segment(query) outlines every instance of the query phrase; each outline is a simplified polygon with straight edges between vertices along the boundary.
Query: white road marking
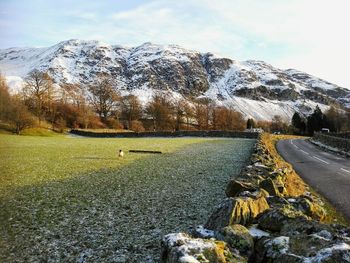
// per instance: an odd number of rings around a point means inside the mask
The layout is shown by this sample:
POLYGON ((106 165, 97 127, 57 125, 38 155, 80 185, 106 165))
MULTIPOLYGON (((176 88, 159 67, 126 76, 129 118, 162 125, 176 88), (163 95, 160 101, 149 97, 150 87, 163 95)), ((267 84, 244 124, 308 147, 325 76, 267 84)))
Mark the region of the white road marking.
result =
POLYGON ((292 144, 295 148, 299 149, 299 147, 293 143, 292 144))
POLYGON ((304 154, 309 155, 309 153, 301 149, 299 150, 302 151, 304 154))
POLYGON ((326 164, 330 164, 329 163, 315 156, 313 156, 314 158, 326 164))
POLYGON ((346 172, 349 173, 350 173, 350 171, 346 169, 342 168, 341 169, 341 170, 346 172))

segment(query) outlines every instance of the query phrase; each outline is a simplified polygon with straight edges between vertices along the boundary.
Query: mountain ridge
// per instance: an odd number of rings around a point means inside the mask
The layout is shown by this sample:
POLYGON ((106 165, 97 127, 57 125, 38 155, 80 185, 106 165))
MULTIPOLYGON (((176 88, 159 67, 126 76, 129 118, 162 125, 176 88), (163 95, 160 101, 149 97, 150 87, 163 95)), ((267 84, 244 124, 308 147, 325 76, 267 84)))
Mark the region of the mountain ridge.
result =
POLYGON ((159 45, 149 42, 136 47, 127 47, 119 45, 111 45, 95 40, 90 41, 71 39, 46 48, 10 48, 0 50, 0 70, 5 76, 11 88, 20 88, 26 75, 31 71, 36 69, 48 72, 57 84, 68 83, 79 83, 88 86, 101 73, 111 76, 115 81, 115 87, 123 94, 136 94, 143 103, 147 103, 156 91, 169 92, 175 99, 184 98, 189 100, 195 98, 208 97, 220 105, 232 107, 241 112, 244 116, 262 120, 269 120, 275 115, 280 115, 285 119, 289 119, 296 110, 306 114, 319 105, 323 111, 330 105, 335 104, 350 108, 350 90, 331 83, 301 71, 293 69, 281 70, 265 62, 256 60, 238 61, 233 59, 220 57, 209 52, 200 52, 183 48, 177 45, 159 45))

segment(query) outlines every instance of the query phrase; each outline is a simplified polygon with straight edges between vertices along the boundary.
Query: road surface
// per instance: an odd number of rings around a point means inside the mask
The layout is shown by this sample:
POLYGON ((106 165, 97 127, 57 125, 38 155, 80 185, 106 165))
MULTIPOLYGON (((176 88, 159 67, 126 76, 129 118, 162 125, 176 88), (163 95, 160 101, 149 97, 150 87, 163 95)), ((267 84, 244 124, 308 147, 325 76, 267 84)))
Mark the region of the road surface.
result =
POLYGON ((303 179, 309 185, 323 196, 349 219, 350 219, 350 159, 345 158, 332 153, 326 152, 309 142, 303 139, 294 139, 290 140, 282 140, 277 143, 277 150, 287 162, 291 163, 296 171, 303 179))

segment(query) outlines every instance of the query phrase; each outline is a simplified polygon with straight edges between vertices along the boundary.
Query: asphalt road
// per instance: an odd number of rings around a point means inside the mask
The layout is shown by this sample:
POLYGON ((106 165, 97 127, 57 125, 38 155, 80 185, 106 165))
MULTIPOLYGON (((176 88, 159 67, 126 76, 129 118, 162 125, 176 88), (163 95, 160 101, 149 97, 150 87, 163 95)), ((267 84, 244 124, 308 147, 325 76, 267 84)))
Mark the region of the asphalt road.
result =
POLYGON ((322 195, 350 220, 350 159, 345 158, 332 153, 326 152, 309 142, 303 139, 294 139, 292 140, 282 140, 277 143, 277 149, 286 161, 292 164, 296 172, 302 177, 305 182, 322 195))

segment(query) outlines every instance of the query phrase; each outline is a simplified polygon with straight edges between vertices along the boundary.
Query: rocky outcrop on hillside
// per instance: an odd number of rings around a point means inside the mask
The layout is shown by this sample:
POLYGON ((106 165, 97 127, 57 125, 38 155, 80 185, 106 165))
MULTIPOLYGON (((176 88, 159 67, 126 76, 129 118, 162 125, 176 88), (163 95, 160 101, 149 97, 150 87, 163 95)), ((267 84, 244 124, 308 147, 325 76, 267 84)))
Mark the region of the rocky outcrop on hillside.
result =
POLYGON ((119 46, 114 46, 95 41, 68 40, 48 48, 13 48, 0 50, 0 70, 7 78, 11 85, 18 87, 20 82, 34 69, 48 72, 57 84, 68 83, 79 83, 85 86, 91 83, 102 74, 113 79, 115 83, 115 88, 124 94, 132 93, 138 96, 145 104, 156 91, 169 92, 175 100, 181 98, 192 100, 196 98, 207 97, 220 104, 233 107, 245 115, 258 119, 270 119, 275 115, 280 115, 285 118, 290 118, 295 111, 307 113, 319 104, 322 109, 326 109, 328 104, 337 103, 345 107, 350 107, 350 90, 343 88, 302 72, 294 70, 282 70, 274 67, 262 61, 245 61, 241 62, 226 58, 219 57, 210 53, 203 53, 187 49, 174 45, 165 46, 147 43, 131 48, 119 46))
POLYGON ((251 159, 251 164, 244 169, 239 177, 232 180, 228 183, 226 190, 227 197, 214 210, 204 227, 200 226, 190 235, 181 233, 166 235, 162 242, 162 262, 255 262, 259 263, 268 262, 305 262, 350 262, 350 228, 342 225, 326 223, 327 215, 321 199, 307 191, 307 188, 295 174, 289 165, 282 167, 280 162, 270 151, 266 144, 261 141, 256 145, 256 150, 251 159))

